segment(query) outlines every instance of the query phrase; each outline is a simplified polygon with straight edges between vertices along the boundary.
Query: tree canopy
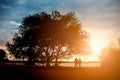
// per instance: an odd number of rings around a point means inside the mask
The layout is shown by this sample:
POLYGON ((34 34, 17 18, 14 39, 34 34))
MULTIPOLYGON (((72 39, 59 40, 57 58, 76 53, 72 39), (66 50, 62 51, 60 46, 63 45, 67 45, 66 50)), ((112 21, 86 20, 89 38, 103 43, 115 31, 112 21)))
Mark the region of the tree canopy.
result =
POLYGON ((14 54, 17 58, 21 58, 28 57, 29 59, 27 60, 32 61, 38 60, 44 63, 45 61, 46 65, 46 66, 50 66, 50 61, 55 60, 55 65, 57 65, 58 58, 59 59, 63 57, 67 57, 69 54, 74 53, 81 53, 85 52, 86 47, 88 47, 87 41, 88 35, 86 31, 81 29, 83 28, 82 27, 80 22, 76 17, 74 12, 70 12, 66 14, 62 14, 58 11, 54 10, 51 14, 44 12, 39 13, 31 15, 24 17, 22 22, 20 26, 19 27, 19 32, 15 34, 11 44, 9 41, 6 45, 11 54, 14 54))
POLYGON ((110 66, 110 69, 116 69, 114 68, 118 69, 120 66, 120 39, 118 39, 118 42, 114 43, 116 42, 112 42, 107 46, 109 47, 106 47, 103 51, 102 56, 101 54, 102 62, 102 66, 105 67, 109 68, 110 66))
POLYGON ((0 62, 4 62, 6 56, 6 52, 2 49, 0 49, 0 62))

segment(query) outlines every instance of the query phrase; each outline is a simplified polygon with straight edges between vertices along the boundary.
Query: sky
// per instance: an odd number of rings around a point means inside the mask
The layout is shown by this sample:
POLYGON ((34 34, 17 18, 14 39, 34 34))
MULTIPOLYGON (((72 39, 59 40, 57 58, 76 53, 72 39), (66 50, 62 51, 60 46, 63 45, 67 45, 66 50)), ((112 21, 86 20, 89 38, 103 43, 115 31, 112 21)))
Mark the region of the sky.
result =
POLYGON ((11 40, 14 34, 14 33, 18 31, 18 28, 22 20, 22 18, 30 14, 32 14, 44 11, 46 12, 50 12, 53 10, 57 10, 61 12, 61 13, 65 13, 70 12, 70 11, 75 12, 76 16, 80 21, 82 24, 82 28, 89 32, 91 37, 91 44, 95 44, 99 46, 108 42, 109 41, 115 40, 120 37, 120 0, 0 0, 0 45, 3 46, 7 43, 6 42, 11 40))

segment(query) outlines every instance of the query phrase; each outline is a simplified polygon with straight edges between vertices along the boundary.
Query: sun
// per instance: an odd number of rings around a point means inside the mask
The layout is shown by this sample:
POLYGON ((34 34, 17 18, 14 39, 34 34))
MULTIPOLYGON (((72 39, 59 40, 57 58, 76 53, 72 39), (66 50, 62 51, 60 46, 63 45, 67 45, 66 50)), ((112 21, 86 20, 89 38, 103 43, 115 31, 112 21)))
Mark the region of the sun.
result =
POLYGON ((98 44, 98 43, 94 45, 92 44, 91 48, 92 50, 92 54, 99 55, 102 50, 103 46, 102 48, 101 44, 98 44))
POLYGON ((102 37, 99 36, 95 36, 97 37, 92 37, 90 43, 91 48, 92 50, 92 54, 97 56, 101 56, 100 55, 103 49, 108 43, 108 42, 105 38, 101 36, 102 37))

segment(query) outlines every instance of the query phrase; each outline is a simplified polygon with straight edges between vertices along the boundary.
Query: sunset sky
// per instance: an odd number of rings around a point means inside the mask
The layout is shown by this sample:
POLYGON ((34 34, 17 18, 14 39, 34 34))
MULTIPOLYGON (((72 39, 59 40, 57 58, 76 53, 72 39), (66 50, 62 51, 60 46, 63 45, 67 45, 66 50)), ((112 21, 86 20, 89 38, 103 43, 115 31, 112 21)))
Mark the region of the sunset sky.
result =
POLYGON ((5 45, 6 42, 10 40, 15 32, 17 32, 17 29, 21 22, 23 17, 28 16, 26 15, 32 14, 43 11, 50 12, 53 10, 57 10, 61 12, 62 13, 66 13, 72 11, 76 13, 76 15, 81 22, 82 24, 83 29, 84 29, 90 33, 91 39, 91 44, 95 45, 92 47, 94 48, 97 46, 104 47, 104 45, 111 41, 115 40, 120 37, 120 0, 0 0, 0 45, 5 45))

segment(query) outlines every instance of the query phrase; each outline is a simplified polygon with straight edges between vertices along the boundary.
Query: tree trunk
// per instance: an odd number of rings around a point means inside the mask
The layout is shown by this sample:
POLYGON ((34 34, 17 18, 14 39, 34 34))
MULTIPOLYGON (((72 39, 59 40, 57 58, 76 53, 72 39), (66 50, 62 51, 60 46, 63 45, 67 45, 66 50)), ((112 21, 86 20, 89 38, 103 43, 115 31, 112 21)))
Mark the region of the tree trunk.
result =
POLYGON ((58 64, 58 57, 56 57, 55 61, 55 65, 57 68, 58 64))
POLYGON ((48 58, 46 63, 46 67, 50 67, 50 58, 48 58))

